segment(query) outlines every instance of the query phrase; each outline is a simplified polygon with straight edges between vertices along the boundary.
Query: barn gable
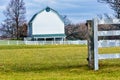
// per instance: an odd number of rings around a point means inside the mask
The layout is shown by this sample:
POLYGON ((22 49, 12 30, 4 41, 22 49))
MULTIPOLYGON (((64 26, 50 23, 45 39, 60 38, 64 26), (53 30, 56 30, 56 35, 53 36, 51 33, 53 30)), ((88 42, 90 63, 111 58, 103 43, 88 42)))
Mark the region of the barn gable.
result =
POLYGON ((57 38, 61 39, 65 38, 64 21, 62 17, 58 14, 59 13, 49 7, 46 7, 46 8, 37 13, 33 16, 29 22, 28 35, 28 36, 36 39, 45 38, 45 39, 48 38, 55 38, 53 39, 57 38))

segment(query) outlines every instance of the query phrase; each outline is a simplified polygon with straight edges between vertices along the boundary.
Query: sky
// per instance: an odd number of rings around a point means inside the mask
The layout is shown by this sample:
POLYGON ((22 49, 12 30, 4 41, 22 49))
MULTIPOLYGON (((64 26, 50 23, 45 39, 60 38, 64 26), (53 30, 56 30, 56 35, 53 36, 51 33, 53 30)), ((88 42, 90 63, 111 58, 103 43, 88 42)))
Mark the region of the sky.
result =
MULTIPOLYGON (((67 18, 73 23, 77 23, 84 22, 87 20, 93 19, 94 18, 98 15, 103 15, 105 13, 109 14, 111 17, 114 12, 111 8, 110 10, 110 6, 108 4, 102 3, 98 3, 97 0, 24 0, 26 9, 26 19, 28 23, 29 21, 35 13, 36 13, 48 6, 57 11, 60 15, 64 15, 68 17, 67 18)), ((11 1, 9 0, 0 0, 0 23, 2 23, 5 18, 4 14, 3 13, 3 12, 6 8, 8 4, 11 1)))

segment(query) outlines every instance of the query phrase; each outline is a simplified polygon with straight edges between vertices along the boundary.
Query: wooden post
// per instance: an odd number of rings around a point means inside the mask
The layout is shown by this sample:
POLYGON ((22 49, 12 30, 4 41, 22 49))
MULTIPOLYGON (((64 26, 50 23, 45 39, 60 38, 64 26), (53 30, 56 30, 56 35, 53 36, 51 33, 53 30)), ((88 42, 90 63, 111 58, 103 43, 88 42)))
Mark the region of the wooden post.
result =
POLYGON ((88 36, 88 40, 87 38, 88 44, 88 60, 87 58, 88 62, 88 66, 92 69, 94 69, 94 42, 93 44, 94 40, 94 35, 93 37, 94 32, 92 27, 93 25, 93 21, 92 20, 88 20, 87 22, 88 36))
POLYGON ((88 65, 91 69, 98 70, 98 33, 97 35, 98 31, 98 29, 97 25, 98 27, 97 23, 97 19, 93 19, 95 20, 88 20, 87 22, 88 36, 88 40, 87 38, 88 44, 88 65))

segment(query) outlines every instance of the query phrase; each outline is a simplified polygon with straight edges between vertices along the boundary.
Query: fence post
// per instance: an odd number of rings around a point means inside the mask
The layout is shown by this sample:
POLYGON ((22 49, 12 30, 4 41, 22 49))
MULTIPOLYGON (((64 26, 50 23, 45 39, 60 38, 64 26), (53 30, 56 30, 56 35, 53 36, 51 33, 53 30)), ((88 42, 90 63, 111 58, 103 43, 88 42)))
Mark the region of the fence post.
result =
POLYGON ((88 20, 87 22, 88 36, 88 40, 87 38, 88 44, 88 65, 91 69, 98 70, 98 28, 97 19, 92 19, 94 20, 88 20))
POLYGON ((93 29, 94 42, 94 70, 98 70, 98 19, 96 18, 92 21, 94 21, 93 24, 94 24, 93 29))
POLYGON ((88 60, 87 58, 88 62, 88 66, 92 69, 94 69, 94 45, 93 41, 94 43, 94 38, 93 34, 94 34, 92 26, 93 26, 93 21, 92 20, 88 20, 87 23, 88 37, 87 42, 88 40, 88 60))
POLYGON ((19 41, 17 41, 17 45, 19 45, 19 41))
POLYGON ((10 45, 10 41, 8 39, 8 45, 10 45))

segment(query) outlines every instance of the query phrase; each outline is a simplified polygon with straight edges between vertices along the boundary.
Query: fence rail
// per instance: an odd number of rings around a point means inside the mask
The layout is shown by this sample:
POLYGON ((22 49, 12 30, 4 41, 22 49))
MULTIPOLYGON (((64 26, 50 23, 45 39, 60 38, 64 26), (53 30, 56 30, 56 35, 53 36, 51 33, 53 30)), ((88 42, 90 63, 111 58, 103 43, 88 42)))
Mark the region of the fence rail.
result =
MULTIPOLYGON (((0 40, 0 45, 41 45, 52 44, 50 45, 54 44, 52 45, 57 44, 79 44, 77 45, 82 44, 88 45, 87 44, 87 40, 83 40, 69 41, 21 41, 7 40, 0 40)), ((120 40, 101 40, 98 42, 98 46, 101 47, 112 47, 116 46, 119 47, 120 45, 120 40)))
POLYGON ((117 54, 110 53, 112 54, 98 54, 98 59, 111 59, 116 58, 120 58, 120 53, 115 53, 117 54))
POLYGON ((82 44, 85 45, 83 44, 87 45, 87 40, 83 40, 69 41, 21 41, 7 40, 0 40, 0 45, 23 45, 21 44, 26 45, 41 45, 52 44, 50 45, 55 44, 82 44))
POLYGON ((98 47, 120 47, 120 40, 101 40, 99 41, 98 42, 98 47))
POLYGON ((120 30, 115 30, 111 31, 98 31, 98 36, 114 36, 112 35, 116 36, 114 35, 119 36, 120 34, 120 30))

